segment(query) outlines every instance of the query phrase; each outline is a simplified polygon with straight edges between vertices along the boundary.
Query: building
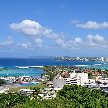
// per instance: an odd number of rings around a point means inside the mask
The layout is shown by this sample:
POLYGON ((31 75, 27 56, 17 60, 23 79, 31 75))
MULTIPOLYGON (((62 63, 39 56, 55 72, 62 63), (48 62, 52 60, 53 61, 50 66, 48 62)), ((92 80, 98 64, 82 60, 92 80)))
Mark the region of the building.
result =
POLYGON ((88 74, 86 73, 70 73, 70 77, 66 78, 65 79, 67 85, 70 84, 75 84, 83 86, 85 83, 88 83, 88 74))
POLYGON ((57 75, 53 80, 53 84, 54 88, 63 88, 63 87, 66 83, 65 79, 59 74, 57 74, 57 75))
POLYGON ((1 85, 0 90, 0 94, 3 93, 7 94, 9 92, 9 88, 3 87, 1 85))
POLYGON ((99 81, 99 82, 108 84, 108 78, 101 78, 97 80, 99 81))
POLYGON ((32 80, 32 77, 30 76, 21 76, 18 78, 22 81, 27 81, 32 80))
POLYGON ((104 57, 102 57, 101 56, 100 61, 104 62, 102 61, 105 61, 104 57))
POLYGON ((19 92, 20 93, 24 95, 27 95, 28 96, 34 93, 35 91, 36 90, 24 89, 20 89, 19 92))
POLYGON ((60 75, 58 75, 54 78, 53 83, 54 88, 63 88, 64 85, 68 85, 75 84, 83 86, 86 82, 87 84, 89 80, 88 78, 88 74, 86 73, 69 73, 70 75, 69 76, 64 78, 60 75))

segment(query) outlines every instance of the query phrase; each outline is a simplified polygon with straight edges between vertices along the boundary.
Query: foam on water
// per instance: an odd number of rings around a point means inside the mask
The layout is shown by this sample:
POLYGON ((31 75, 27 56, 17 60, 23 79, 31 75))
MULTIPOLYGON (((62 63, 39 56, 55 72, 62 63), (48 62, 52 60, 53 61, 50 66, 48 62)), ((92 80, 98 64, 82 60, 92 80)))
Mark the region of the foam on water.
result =
POLYGON ((97 66, 101 65, 103 64, 93 64, 97 66))
POLYGON ((90 65, 75 65, 73 66, 82 67, 86 67, 90 65))

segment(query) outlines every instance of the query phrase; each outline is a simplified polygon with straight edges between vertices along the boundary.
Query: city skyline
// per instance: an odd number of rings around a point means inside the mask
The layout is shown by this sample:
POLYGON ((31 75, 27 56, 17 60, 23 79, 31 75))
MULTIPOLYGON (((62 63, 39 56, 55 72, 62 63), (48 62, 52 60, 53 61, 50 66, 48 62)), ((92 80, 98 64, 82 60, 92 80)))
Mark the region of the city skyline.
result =
POLYGON ((20 1, 16 0, 7 1, 5 0, 1 0, 0 3, 0 14, 1 18, 0 23, 1 24, 0 31, 0 57, 20 57, 41 56, 78 56, 82 57, 87 56, 103 56, 107 57, 108 49, 108 37, 107 39, 108 30, 107 32, 108 26, 108 19, 107 8, 108 2, 107 0, 101 1, 103 0, 97 1, 99 0, 81 0, 83 1, 75 0, 52 0, 54 1, 48 0, 45 1, 41 0, 34 0, 30 1, 24 0, 20 1))

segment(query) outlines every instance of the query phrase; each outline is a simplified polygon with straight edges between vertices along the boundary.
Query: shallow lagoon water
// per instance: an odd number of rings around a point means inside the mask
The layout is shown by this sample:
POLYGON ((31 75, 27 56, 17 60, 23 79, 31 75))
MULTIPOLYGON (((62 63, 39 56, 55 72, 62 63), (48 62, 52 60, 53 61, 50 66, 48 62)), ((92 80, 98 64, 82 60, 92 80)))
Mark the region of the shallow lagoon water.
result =
POLYGON ((38 78, 40 78, 42 73, 43 73, 43 70, 42 70, 38 68, 34 68, 36 69, 32 68, 23 69, 15 68, 9 68, 6 70, 0 71, 0 76, 30 76, 38 78))
POLYGON ((21 58, 23 59, 19 58, 0 58, 0 67, 2 68, 4 67, 9 69, 7 70, 0 71, 0 76, 25 76, 23 75, 31 76, 39 78, 43 72, 44 71, 39 68, 16 68, 16 66, 75 66, 86 67, 99 68, 104 69, 108 69, 108 63, 100 62, 94 62, 86 61, 88 62, 82 61, 58 61, 53 58, 39 58, 37 59, 33 58, 35 59, 27 58, 21 58))

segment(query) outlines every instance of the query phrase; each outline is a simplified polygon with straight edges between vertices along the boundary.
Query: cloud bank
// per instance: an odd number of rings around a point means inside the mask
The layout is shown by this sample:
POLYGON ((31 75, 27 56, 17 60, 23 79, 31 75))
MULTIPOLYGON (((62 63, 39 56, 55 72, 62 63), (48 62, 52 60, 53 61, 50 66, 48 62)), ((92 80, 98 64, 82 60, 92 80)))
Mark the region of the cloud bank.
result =
MULTIPOLYGON (((53 40, 51 41, 55 43, 53 44, 59 48, 72 50, 75 49, 94 48, 100 48, 98 49, 104 48, 108 48, 108 40, 104 38, 104 37, 98 34, 94 35, 90 34, 86 36, 84 37, 86 38, 81 38, 80 36, 76 37, 75 35, 75 38, 68 39, 60 33, 56 33, 53 29, 42 26, 39 22, 34 21, 30 20, 23 20, 23 21, 18 23, 14 23, 10 24, 10 28, 15 31, 18 32, 19 32, 31 38, 32 38, 33 42, 22 43, 18 44, 20 46, 26 49, 28 49, 32 47, 34 42, 36 47, 40 48, 45 47, 44 40, 45 39, 47 39, 47 42, 49 42, 49 40, 53 40)), ((91 21, 88 21, 88 22, 84 24, 80 24, 78 21, 74 21, 74 24, 78 27, 84 28, 95 29, 107 28, 108 26, 108 22, 99 23, 91 21)), ((52 49, 52 46, 51 47, 52 49)))
POLYGON ((66 40, 62 37, 61 33, 57 33, 52 30, 53 29, 47 28, 43 26, 38 22, 30 20, 23 20, 22 22, 18 23, 14 23, 10 24, 10 28, 13 30, 21 33, 31 37, 33 38, 37 46, 41 47, 43 42, 42 38, 44 37, 45 38, 53 40, 55 43, 56 44, 61 47, 66 48, 74 48, 72 47, 77 46, 81 44, 82 40, 81 38, 77 37, 75 39, 71 40, 66 40))
POLYGON ((3 47, 8 46, 8 47, 13 45, 13 40, 11 36, 8 36, 6 40, 1 42, 0 43, 0 47, 3 47))
POLYGON ((88 21, 85 23, 81 23, 77 21, 78 22, 73 21, 73 25, 74 23, 76 27, 78 27, 86 29, 103 29, 108 28, 108 22, 104 22, 100 23, 93 21, 88 21))

